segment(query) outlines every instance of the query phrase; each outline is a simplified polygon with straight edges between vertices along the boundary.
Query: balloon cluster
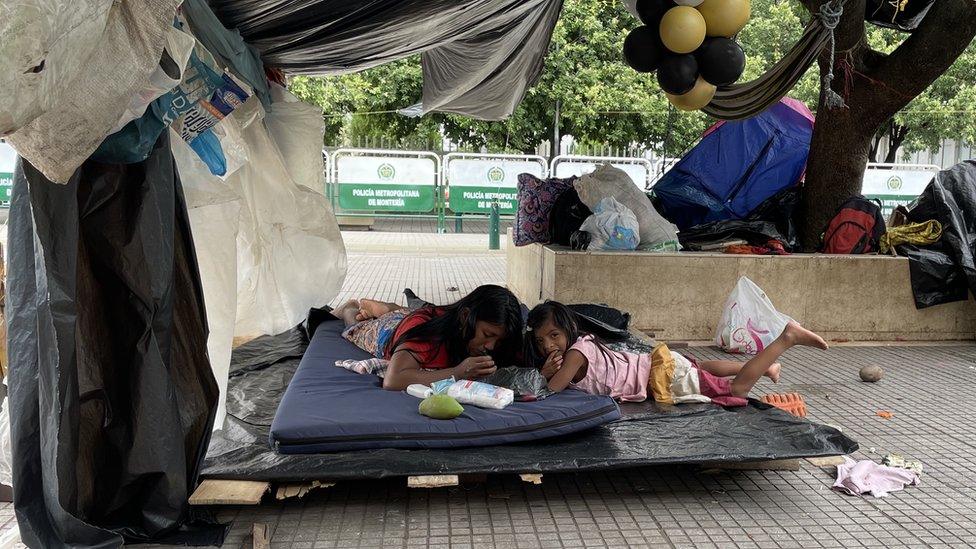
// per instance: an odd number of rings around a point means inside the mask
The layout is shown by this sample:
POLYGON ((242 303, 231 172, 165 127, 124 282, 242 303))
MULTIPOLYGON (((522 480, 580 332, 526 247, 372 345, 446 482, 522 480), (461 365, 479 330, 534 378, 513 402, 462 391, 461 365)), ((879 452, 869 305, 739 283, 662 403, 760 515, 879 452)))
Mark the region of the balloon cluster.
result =
POLYGON ((626 62, 637 71, 648 73, 656 71, 658 82, 670 102, 679 109, 689 111, 701 109, 712 100, 717 87, 731 85, 740 78, 745 67, 745 53, 733 38, 745 25, 750 18, 750 0, 637 0, 635 9, 643 25, 633 30, 625 39, 623 51, 626 62))

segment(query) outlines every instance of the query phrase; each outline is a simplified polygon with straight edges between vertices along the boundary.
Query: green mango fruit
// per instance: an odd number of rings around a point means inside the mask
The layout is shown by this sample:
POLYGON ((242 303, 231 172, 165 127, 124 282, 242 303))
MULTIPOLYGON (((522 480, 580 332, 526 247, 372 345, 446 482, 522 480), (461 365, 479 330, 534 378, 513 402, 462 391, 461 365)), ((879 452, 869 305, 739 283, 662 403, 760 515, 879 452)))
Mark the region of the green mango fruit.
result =
POLYGON ((436 419, 452 419, 457 417, 462 414, 464 410, 457 400, 452 397, 445 394, 436 394, 426 398, 419 404, 419 414, 436 419))

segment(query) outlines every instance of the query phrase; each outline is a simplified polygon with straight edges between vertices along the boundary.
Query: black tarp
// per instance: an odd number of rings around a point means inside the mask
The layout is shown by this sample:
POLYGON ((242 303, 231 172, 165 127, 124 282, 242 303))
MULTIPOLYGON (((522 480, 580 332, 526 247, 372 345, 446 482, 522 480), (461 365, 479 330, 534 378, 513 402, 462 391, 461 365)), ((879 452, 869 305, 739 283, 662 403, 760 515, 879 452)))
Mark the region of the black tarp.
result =
POLYGON ((290 74, 330 74, 357 71, 420 53, 424 79, 420 112, 440 111, 457 113, 481 119, 497 120, 508 117, 540 75, 550 39, 562 6, 562 0, 279 0, 242 2, 238 0, 210 0, 210 5, 226 27, 239 30, 246 41, 258 49, 266 65, 279 68, 290 74))
POLYGON ((734 239, 745 239, 750 245, 763 246, 771 239, 779 240, 787 251, 799 250, 799 243, 792 215, 799 200, 800 186, 794 186, 782 190, 764 201, 751 212, 746 218, 741 220, 733 219, 715 221, 697 225, 679 232, 678 237, 683 249, 698 251, 704 246, 734 239))
POLYGON ((923 192, 910 207, 907 217, 908 222, 919 223, 934 219, 943 225, 943 236, 935 244, 923 247, 911 245, 897 246, 897 253, 909 257, 911 281, 916 305, 919 309, 944 303, 967 300, 970 292, 976 294, 976 161, 968 160, 938 173, 923 192))
POLYGON ((119 547, 125 541, 213 544, 222 541, 224 528, 213 525, 186 525, 195 521, 187 505, 210 435, 219 392, 207 358, 207 325, 202 292, 182 191, 169 146, 168 133, 164 133, 145 162, 123 166, 86 161, 64 186, 50 182, 28 163, 18 162, 8 226, 9 270, 7 305, 9 324, 9 389, 15 511, 23 542, 34 548, 68 546, 119 547))
POLYGON ((865 17, 867 21, 879 26, 907 32, 914 31, 920 24, 936 0, 867 0, 865 7, 865 17))
MULTIPOLYGON (((852 453, 858 445, 833 428, 799 419, 754 400, 745 408, 727 409, 709 404, 661 406, 651 402, 622 404, 623 420, 572 436, 526 443, 452 450, 373 450, 312 455, 278 455, 269 447, 268 432, 278 404, 308 344, 303 331, 298 328, 282 335, 262 337, 235 349, 232 360, 227 403, 228 414, 223 430, 214 434, 201 475, 214 478, 295 481, 322 479, 353 479, 432 474, 551 472, 618 468, 657 464, 680 464, 775 459, 852 453)), ((621 345, 638 352, 650 351, 639 343, 631 341, 621 345)))

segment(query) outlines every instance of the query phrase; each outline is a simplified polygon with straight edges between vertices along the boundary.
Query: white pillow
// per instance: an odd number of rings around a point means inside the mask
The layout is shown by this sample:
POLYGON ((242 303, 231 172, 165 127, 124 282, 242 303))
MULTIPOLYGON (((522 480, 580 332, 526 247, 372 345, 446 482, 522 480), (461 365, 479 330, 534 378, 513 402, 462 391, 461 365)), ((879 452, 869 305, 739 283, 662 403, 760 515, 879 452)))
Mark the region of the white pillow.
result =
POLYGON ((593 173, 583 175, 576 180, 574 186, 582 202, 592 210, 604 197, 611 197, 631 210, 637 218, 640 230, 639 249, 648 249, 670 241, 677 245, 677 229, 657 212, 650 200, 625 172, 608 164, 600 165, 593 173))

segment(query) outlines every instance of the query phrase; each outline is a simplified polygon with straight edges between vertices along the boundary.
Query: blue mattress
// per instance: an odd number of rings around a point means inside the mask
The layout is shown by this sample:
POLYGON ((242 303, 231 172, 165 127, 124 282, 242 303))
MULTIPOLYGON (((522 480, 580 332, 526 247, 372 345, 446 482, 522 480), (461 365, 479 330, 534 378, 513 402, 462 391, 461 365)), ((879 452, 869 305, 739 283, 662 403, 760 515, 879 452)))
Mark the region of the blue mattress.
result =
POLYGON ((591 428, 618 419, 621 413, 613 399, 567 390, 541 401, 514 403, 502 410, 485 409, 467 405, 463 414, 452 420, 433 420, 417 413, 420 400, 405 393, 384 390, 378 377, 354 373, 335 366, 335 360, 370 358, 368 354, 341 337, 342 322, 324 322, 317 329, 301 362, 280 403, 271 426, 270 441, 275 450, 284 454, 298 454, 386 448, 414 449, 423 448, 454 448, 505 444, 559 436, 591 428))

